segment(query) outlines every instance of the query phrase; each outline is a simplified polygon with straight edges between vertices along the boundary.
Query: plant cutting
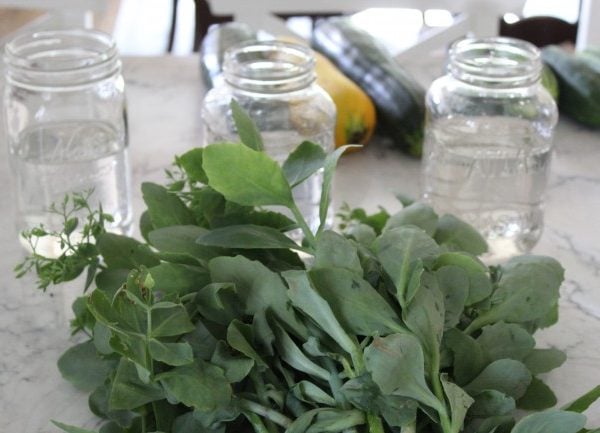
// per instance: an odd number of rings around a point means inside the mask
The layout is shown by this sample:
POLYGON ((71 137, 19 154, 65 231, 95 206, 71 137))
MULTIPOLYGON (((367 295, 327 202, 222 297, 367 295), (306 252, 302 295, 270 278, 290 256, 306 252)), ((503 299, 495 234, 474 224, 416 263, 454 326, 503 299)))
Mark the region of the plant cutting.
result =
MULTIPOLYGON (((303 141, 281 166, 264 153, 261 137, 249 118, 234 104, 235 119, 241 143, 217 143, 179 156, 167 186, 145 183, 141 187, 147 209, 141 217, 140 228, 144 241, 105 232, 103 211, 92 211, 83 194, 70 197, 56 210, 64 215, 64 231, 50 234, 41 227, 25 234, 35 247, 34 237, 57 236, 66 250, 60 258, 48 259, 34 253, 16 268, 20 275, 34 269, 41 288, 73 279, 85 272, 85 294, 74 302, 72 329, 82 339, 62 355, 57 364, 62 375, 79 389, 88 392, 90 411, 106 420, 98 433, 218 433, 229 432, 284 433, 358 432, 443 433, 586 433, 584 412, 600 395, 600 386, 560 409, 552 409, 557 399, 540 376, 564 363, 565 355, 556 349, 535 347, 534 331, 557 322, 559 289, 564 271, 555 259, 538 256, 517 257, 500 266, 487 267, 477 258, 487 247, 476 230, 451 215, 439 216, 425 204, 406 202, 400 213, 367 215, 362 209, 342 209, 340 231, 329 230, 325 224, 335 166, 345 147, 327 156, 319 145, 303 141), (312 233, 294 201, 292 188, 322 169, 321 226, 312 233), (302 231, 305 240, 299 245, 285 234, 293 230, 302 231), (529 411, 522 419, 515 416, 517 407, 529 411), (72 209, 88 210, 83 220, 72 209), (286 214, 273 211, 271 206, 288 209, 286 214)), ((83 429, 55 421, 55 425, 69 433, 91 433, 83 429)))

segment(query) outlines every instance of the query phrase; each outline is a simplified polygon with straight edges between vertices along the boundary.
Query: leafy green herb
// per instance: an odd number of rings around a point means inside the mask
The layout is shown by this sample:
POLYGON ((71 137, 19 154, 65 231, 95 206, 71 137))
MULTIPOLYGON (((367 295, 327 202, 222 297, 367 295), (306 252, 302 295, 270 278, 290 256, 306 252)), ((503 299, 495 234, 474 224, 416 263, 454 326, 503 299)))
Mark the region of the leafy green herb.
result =
MULTIPOLYGON (((31 269, 37 272, 40 287, 71 280, 87 270, 85 289, 94 289, 74 302, 73 332, 85 334, 84 340, 66 351, 59 360, 60 373, 77 388, 90 392, 90 409, 105 421, 98 433, 223 433, 253 430, 257 433, 511 433, 578 433, 586 421, 582 413, 600 396, 598 387, 562 409, 533 413, 517 422, 516 407, 539 411, 556 403, 553 391, 536 376, 560 366, 566 358, 559 350, 535 348, 534 330, 555 323, 563 268, 553 259, 535 256, 517 257, 498 267, 488 268, 475 256, 486 250, 485 242, 475 230, 449 214, 440 217, 424 203, 410 202, 394 216, 382 209, 374 215, 347 206, 341 211, 342 233, 325 230, 334 169, 343 149, 326 156, 320 146, 304 141, 281 166, 262 151, 264 146, 255 126, 235 101, 231 107, 242 143, 222 143, 192 150, 176 159, 177 167, 168 173, 170 185, 144 184, 142 190, 147 209, 140 220, 144 242, 106 232, 104 225, 111 218, 88 205, 89 195, 76 194, 52 210, 63 218, 63 231, 49 233, 40 226, 25 235, 34 251, 16 270, 19 277, 31 269), (294 200, 291 190, 320 169, 324 175, 319 229, 313 234, 294 200), (46 258, 35 252, 35 238, 54 236, 65 251, 58 259, 46 258), (298 245, 286 232, 298 227, 305 236, 298 245), (292 217, 262 207, 270 205, 284 206, 292 217)), ((84 429, 53 422, 66 433, 91 433, 84 429)))

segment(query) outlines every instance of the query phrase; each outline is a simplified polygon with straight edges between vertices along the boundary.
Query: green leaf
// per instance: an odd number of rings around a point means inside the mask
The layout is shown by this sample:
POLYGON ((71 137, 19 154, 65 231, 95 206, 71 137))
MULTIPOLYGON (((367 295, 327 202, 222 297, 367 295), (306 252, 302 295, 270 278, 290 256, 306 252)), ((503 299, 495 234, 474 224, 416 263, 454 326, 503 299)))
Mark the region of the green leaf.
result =
POLYGON ((148 247, 133 239, 128 237, 111 233, 101 233, 97 239, 97 245, 106 265, 111 268, 133 269, 142 266, 152 267, 158 265, 160 262, 154 253, 148 247))
POLYGON ((145 182, 141 186, 144 201, 154 228, 157 229, 164 227, 186 225, 194 225, 196 221, 193 213, 176 194, 170 192, 164 187, 153 183, 145 182))
POLYGON ((213 354, 210 362, 220 367, 224 370, 225 376, 230 383, 236 383, 242 381, 250 372, 254 365, 254 360, 250 358, 234 355, 230 347, 224 341, 219 341, 213 354))
POLYGON ((326 268, 343 268, 353 272, 361 277, 363 273, 355 244, 343 236, 327 229, 318 235, 317 239, 314 257, 313 269, 326 268))
POLYGON ((442 254, 435 260, 435 269, 439 269, 445 266, 455 266, 461 268, 468 276, 469 281, 467 286, 468 290, 468 296, 465 305, 472 305, 485 299, 492 293, 492 286, 488 270, 484 264, 475 257, 467 253, 461 252, 452 252, 442 254))
POLYGON ((202 167, 203 157, 203 148, 195 148, 180 156, 176 157, 176 161, 183 169, 191 182, 200 182, 204 184, 208 184, 208 179, 202 167))
POLYGON ((193 266, 171 263, 162 263, 147 270, 154 280, 155 284, 153 291, 156 294, 160 294, 161 299, 166 298, 171 299, 185 295, 197 291, 199 287, 202 287, 210 282, 210 278, 206 269, 197 266, 193 266))
POLYGON ((150 374, 150 370, 148 349, 145 337, 138 335, 114 332, 111 336, 109 343, 112 350, 121 355, 123 359, 127 359, 134 363, 141 377, 143 376, 146 383, 150 374))
POLYGON ((115 369, 117 364, 115 360, 101 357, 97 352, 96 348, 91 340, 75 345, 64 352, 58 361, 58 368, 62 376, 78 389, 85 391, 91 391, 102 384, 108 375, 115 369))
POLYGON ((527 416, 522 419, 516 424, 511 433, 575 433, 584 427, 586 420, 585 416, 570 412, 552 410, 533 414, 527 416))
POLYGON ((531 353, 535 345, 535 339, 519 325, 500 322, 495 324, 483 327, 481 335, 476 339, 487 358, 490 362, 500 359, 512 359, 522 361, 527 355, 531 353))
POLYGON ((475 397, 475 401, 469 410, 469 414, 471 417, 482 418, 486 418, 494 416, 505 415, 510 413, 516 408, 515 400, 501 392, 494 390, 487 390, 480 393, 475 397))
POLYGON ((64 234, 69 235, 77 228, 78 224, 79 223, 78 218, 74 217, 73 218, 69 218, 64 224, 64 229, 63 227, 64 234))
POLYGON ((516 399, 521 398, 525 393, 532 380, 531 374, 521 362, 514 360, 506 359, 502 359, 493 362, 486 367, 477 377, 463 388, 472 395, 476 395, 480 392, 487 390, 497 390, 516 399))
POLYGON ((367 336, 384 335, 404 330, 396 313, 379 293, 364 280, 354 272, 341 268, 323 268, 309 271, 310 280, 320 295, 329 305, 335 316, 344 329, 354 334, 367 336))
POLYGON ((232 320, 243 317, 243 307, 240 302, 236 288, 232 283, 211 283, 199 290, 195 302, 200 313, 207 319, 216 323, 227 326, 232 320))
POLYGON ((114 352, 110 346, 111 331, 107 326, 100 322, 95 322, 93 329, 93 342, 96 349, 100 354, 104 355, 108 355, 114 352))
POLYGON ((185 226, 173 226, 165 227, 151 231, 148 236, 150 244, 160 251, 165 252, 187 254, 193 257, 206 261, 223 253, 220 249, 206 247, 198 244, 195 240, 209 231, 206 229, 198 226, 190 225, 185 226))
POLYGON ((325 227, 327 220, 327 215, 331 199, 330 195, 335 169, 340 156, 349 148, 358 147, 360 146, 346 145, 338 148, 326 157, 324 164, 323 180, 319 211, 320 224, 317 233, 320 233, 325 227))
POLYGON ((147 384, 141 381, 134 363, 122 357, 119 363, 116 375, 112 383, 109 400, 109 410, 132 410, 152 401, 163 399, 165 397, 161 387, 157 384, 147 384))
POLYGON ((433 236, 434 233, 437 227, 438 217, 431 207, 423 203, 416 202, 407 206, 389 218, 386 223, 383 229, 385 231, 397 227, 408 225, 416 226, 424 230, 429 236, 433 236))
POLYGON ((291 388, 291 392, 301 401, 312 404, 316 403, 327 406, 336 406, 337 404, 334 398, 332 397, 316 385, 308 381, 304 380, 299 382, 291 388))
POLYGON ((531 383, 522 397, 517 401, 517 405, 520 409, 529 410, 541 410, 553 407, 557 402, 555 394, 544 382, 533 376, 531 383))
POLYGON ((289 306, 289 301, 286 288, 280 276, 257 261, 252 261, 242 256, 234 257, 219 257, 209 261, 209 270, 213 282, 234 283, 240 299, 240 309, 246 314, 251 316, 270 309, 277 318, 284 323, 299 336, 306 338, 306 328, 298 319, 297 315, 289 306))
POLYGON ((293 200, 290 186, 285 178, 281 167, 264 153, 253 150, 241 144, 229 143, 220 143, 207 146, 204 150, 203 161, 203 167, 209 179, 209 185, 217 191, 224 195, 226 199, 242 205, 254 206, 281 205, 287 207, 293 206, 293 200))
POLYGON ((431 238, 422 230, 413 226, 402 226, 385 231, 380 237, 379 235, 374 244, 374 250, 384 269, 393 281, 397 291, 397 297, 402 307, 406 307, 407 303, 406 292, 410 276, 421 259, 433 256, 439 252, 439 248, 435 241, 431 238))
POLYGON ((600 398, 600 385, 588 391, 588 392, 572 402, 565 405, 563 409, 567 411, 576 412, 580 413, 588 409, 594 402, 600 398))
POLYGON ((430 282, 422 285, 408 306, 402 312, 404 323, 419 339, 425 355, 425 365, 428 370, 437 364, 436 359, 438 359, 441 340, 444 327, 444 318, 445 316, 443 295, 435 285, 436 281, 434 278, 430 278, 430 282))
POLYGON ((212 430, 205 427, 200 421, 196 419, 193 412, 188 412, 184 414, 177 417, 173 423, 172 433, 225 433, 225 429, 224 425, 222 428, 212 430))
POLYGON ((188 342, 192 348, 194 358, 198 358, 206 361, 210 359, 216 347, 217 341, 214 337, 208 330, 201 320, 197 320, 195 323, 195 329, 191 332, 183 336, 181 340, 188 342))
POLYGON ((476 255, 482 254, 488 250, 487 244, 484 238, 470 225, 450 214, 446 214, 439 218, 434 237, 438 244, 447 246, 452 250, 464 251, 476 255))
POLYGON ((247 224, 249 225, 232 225, 225 227, 212 230, 198 238, 196 242, 202 245, 216 247, 244 249, 288 249, 303 250, 303 248, 297 244, 284 234, 278 230, 273 228, 247 224))
POLYGON ((322 146, 309 141, 303 141, 287 158, 282 167, 285 176, 289 184, 293 187, 301 183, 324 166, 326 154, 322 146))
POLYGON ((90 430, 77 427, 69 425, 53 420, 50 421, 55 425, 55 426, 68 433, 97 433, 95 432, 90 430))
POLYGON ((100 290, 94 290, 88 299, 88 308, 97 320, 111 329, 121 332, 125 331, 139 335, 145 335, 147 330, 147 317, 146 312, 143 308, 129 300, 123 290, 113 297, 112 302, 104 292, 100 290))
POLYGON ((355 352, 357 348, 357 342, 351 338, 341 325, 328 303, 312 286, 306 272, 302 271, 288 271, 281 274, 289 286, 288 295, 294 306, 311 318, 347 352, 351 354, 355 352))
POLYGON ((310 375, 321 379, 327 382, 330 378, 330 373, 326 370, 308 358, 294 342, 283 328, 279 324, 274 323, 272 328, 276 337, 276 344, 278 349, 278 353, 282 360, 291 366, 296 370, 301 371, 310 375))
POLYGON ((516 323, 532 321, 543 317, 552 310, 559 296, 559 288, 563 280, 564 270, 560 264, 552 258, 539 256, 519 256, 510 260, 501 267, 501 276, 496 289, 492 297, 492 307, 483 313, 469 325, 468 332, 478 329, 487 324, 502 321, 516 323))
POLYGON ((365 423, 365 415, 361 412, 357 410, 345 410, 321 408, 319 409, 315 409, 316 412, 311 424, 306 431, 306 433, 333 433, 343 431, 365 423))
POLYGON ((443 345, 452 351, 454 356, 453 375, 456 383, 462 386, 468 383, 472 380, 482 371, 486 364, 482 350, 476 340, 455 328, 451 328, 444 333, 443 338, 443 345))
POLYGON ((156 379, 160 381, 166 391, 171 397, 187 406, 202 411, 210 411, 227 406, 231 400, 232 390, 221 368, 197 359, 194 364, 177 367, 167 372, 157 375, 156 379))
POLYGON ((445 375, 441 375, 441 380, 443 388, 451 409, 451 433, 459 433, 462 429, 464 420, 468 409, 470 408, 474 401, 465 391, 455 384, 448 381, 445 375))
POLYGON ((110 383, 106 383, 95 389, 89 397, 88 402, 90 410, 97 416, 114 421, 120 428, 130 428, 136 418, 139 418, 139 414, 135 412, 126 410, 109 410, 110 383))
POLYGON ((230 103, 230 107, 232 112, 232 116, 241 142, 250 148, 256 151, 264 151, 264 145, 260 133, 254 122, 234 98, 230 103))
POLYGON ((473 431, 476 433, 509 433, 515 424, 513 416, 509 415, 503 415, 501 416, 492 416, 482 420, 478 419, 474 420, 475 426, 469 426, 468 430, 469 432, 473 431))
POLYGON ((98 289, 104 292, 107 297, 111 298, 115 295, 118 290, 126 281, 130 271, 127 269, 110 268, 102 271, 97 274, 95 281, 98 289))
POLYGON ((151 311, 151 320, 152 322, 151 337, 167 337, 176 336, 190 332, 195 329, 194 325, 191 321, 187 311, 183 305, 177 304, 169 308, 161 308, 153 307, 151 311))
POLYGON ((425 383, 424 361, 423 354, 419 341, 413 336, 409 334, 392 334, 386 337, 380 338, 376 337, 372 343, 364 349, 364 359, 366 366, 372 377, 383 393, 387 395, 392 394, 412 398, 439 411, 445 411, 444 405, 434 396, 425 383))
POLYGON ((444 321, 444 329, 449 329, 457 326, 463 313, 468 294, 469 280, 468 274, 461 268, 457 266, 443 266, 435 271, 435 276, 438 282, 438 286, 444 297, 444 308, 445 312, 444 321))
POLYGON ((260 355, 258 354, 253 345, 253 340, 252 327, 237 320, 232 320, 227 329, 227 342, 230 346, 251 359, 255 361, 257 365, 265 368, 268 367, 266 363, 260 355))
POLYGON ((193 353, 192 348, 187 342, 175 343, 164 343, 154 339, 150 339, 148 345, 150 354, 154 360, 173 366, 179 366, 189 364, 193 362, 193 353))

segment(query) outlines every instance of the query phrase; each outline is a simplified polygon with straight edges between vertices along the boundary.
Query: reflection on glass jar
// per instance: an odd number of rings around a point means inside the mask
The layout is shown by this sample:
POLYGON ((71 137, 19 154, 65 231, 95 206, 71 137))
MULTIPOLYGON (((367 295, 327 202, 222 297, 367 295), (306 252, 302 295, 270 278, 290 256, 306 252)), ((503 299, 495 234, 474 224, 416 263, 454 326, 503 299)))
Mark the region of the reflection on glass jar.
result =
MULTIPOLYGON (((230 101, 235 98, 257 125, 262 135, 266 153, 282 164, 291 151, 303 141, 309 140, 321 145, 328 152, 332 151, 334 144, 335 106, 328 94, 315 83, 314 56, 310 49, 301 45, 272 41, 247 43, 233 47, 225 53, 223 80, 206 94, 203 107, 204 145, 220 141, 239 141, 230 110, 230 101)), ((319 222, 319 201, 321 190, 322 174, 318 173, 294 189, 294 198, 312 230, 316 230, 319 222)))
POLYGON ((553 130, 557 120, 557 112, 555 102, 540 82, 541 63, 539 50, 529 43, 507 38, 491 38, 479 40, 468 39, 457 42, 450 48, 448 74, 432 83, 426 98, 427 112, 423 170, 424 176, 424 197, 438 212, 455 214, 477 228, 488 241, 490 251, 485 259, 491 262, 497 262, 516 254, 529 251, 538 241, 543 228, 543 200, 551 159, 553 130))
MULTIPOLYGON (((127 125, 124 88, 124 81, 121 75, 121 64, 115 44, 109 36, 99 32, 87 30, 60 30, 39 32, 20 36, 6 45, 4 58, 7 66, 3 105, 11 167, 15 178, 19 232, 42 224, 47 230, 60 231, 64 222, 61 217, 48 211, 51 205, 61 203, 67 194, 91 191, 89 203, 94 209, 101 205, 104 212, 113 215, 114 221, 108 228, 113 231, 127 234, 131 226, 130 185, 127 149, 127 125)), ((62 249, 54 237, 37 238, 36 252, 50 257, 59 255, 62 249)))

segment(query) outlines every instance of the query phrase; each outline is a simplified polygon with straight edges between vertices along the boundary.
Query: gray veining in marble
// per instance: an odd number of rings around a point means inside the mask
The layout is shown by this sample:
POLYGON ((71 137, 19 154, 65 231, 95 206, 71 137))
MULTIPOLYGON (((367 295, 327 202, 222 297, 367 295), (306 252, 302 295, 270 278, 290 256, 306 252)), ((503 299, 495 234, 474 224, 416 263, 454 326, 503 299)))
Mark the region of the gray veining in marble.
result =
MULTIPOLYGON (((561 291, 560 324, 537 334, 540 347, 554 346, 567 351, 569 359, 565 365, 546 376, 546 380, 557 392, 560 404, 574 398, 600 382, 600 131, 589 131, 563 119, 559 124, 556 140, 557 149, 547 198, 545 231, 534 253, 545 254, 558 258, 566 269, 566 280, 561 291)), ((6 158, 0 158, 0 341, 0 433, 44 433, 58 431, 48 423, 54 419, 90 428, 96 427, 99 423, 87 410, 87 397, 62 380, 56 368, 56 360, 71 343, 68 327, 70 303, 81 289, 81 284, 74 283, 44 294, 35 290, 32 279, 13 280, 12 268, 23 256, 14 231, 10 182, 6 158)), ((128 58, 124 61, 131 131, 131 156, 133 171, 134 199, 133 207, 138 217, 142 206, 139 184, 143 181, 164 181, 163 171, 176 155, 199 144, 201 140, 200 106, 203 95, 196 57, 163 57, 159 58, 128 58)), ((374 210, 381 205, 392 211, 398 209, 395 192, 416 196, 419 190, 420 163, 403 155, 379 142, 362 152, 343 157, 335 182, 334 201, 338 205, 344 202, 374 210)), ((432 79, 438 68, 420 64, 412 70, 425 83, 432 79)), ((600 426, 600 403, 588 410, 591 425, 600 426)))

